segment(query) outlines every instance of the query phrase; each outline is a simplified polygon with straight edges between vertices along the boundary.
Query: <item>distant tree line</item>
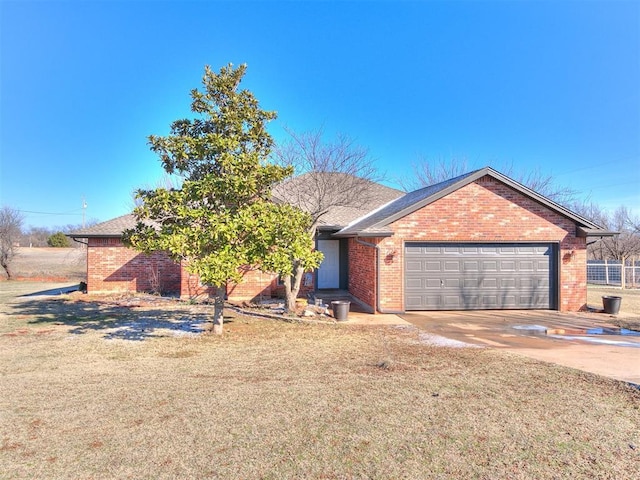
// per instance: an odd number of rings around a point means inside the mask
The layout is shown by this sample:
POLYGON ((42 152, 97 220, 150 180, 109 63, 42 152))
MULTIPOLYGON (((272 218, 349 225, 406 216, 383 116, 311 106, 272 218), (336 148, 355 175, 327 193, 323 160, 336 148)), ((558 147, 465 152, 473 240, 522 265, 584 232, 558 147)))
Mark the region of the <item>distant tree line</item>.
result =
MULTIPOLYGON (((65 234, 83 228, 83 226, 71 224, 59 227, 24 227, 24 217, 20 210, 7 206, 1 206, 0 211, 0 266, 9 280, 13 278, 12 263, 20 248, 39 247, 81 247, 81 243, 71 241, 65 234)), ((84 225, 84 227, 93 225, 98 222, 94 220, 84 225)))
MULTIPOLYGON (((22 228, 17 240, 20 247, 81 247, 82 245, 69 239, 65 234, 78 230, 83 228, 82 224, 68 224, 62 226, 44 227, 30 226, 22 228)), ((85 223, 85 228, 99 222, 96 221, 85 223)))
POLYGON ((612 237, 606 237, 588 244, 588 259, 593 260, 617 260, 624 263, 629 260, 636 260, 640 255, 640 217, 631 213, 627 207, 622 205, 613 211, 607 211, 592 202, 576 203, 570 206, 571 210, 599 225, 611 231, 620 233, 612 237))

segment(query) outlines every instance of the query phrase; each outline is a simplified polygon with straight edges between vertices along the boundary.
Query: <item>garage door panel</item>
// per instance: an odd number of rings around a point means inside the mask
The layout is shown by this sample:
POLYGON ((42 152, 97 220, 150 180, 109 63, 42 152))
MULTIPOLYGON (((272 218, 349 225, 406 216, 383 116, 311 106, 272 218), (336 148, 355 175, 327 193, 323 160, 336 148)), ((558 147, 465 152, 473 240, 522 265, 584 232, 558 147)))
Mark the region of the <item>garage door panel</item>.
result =
POLYGON ((541 260, 537 262, 537 269, 541 271, 548 271, 549 269, 549 262, 547 261, 541 260))
POLYGON ((534 262, 532 261, 520 261, 518 264, 518 270, 521 272, 532 272, 535 270, 534 267, 534 262))
POLYGON ((441 287, 441 283, 439 279, 435 278, 428 278, 427 280, 426 278, 426 283, 425 287, 428 289, 440 289, 441 287))
POLYGON ((480 265, 478 261, 464 261, 463 266, 463 270, 466 272, 479 272, 480 270, 480 265))
POLYGON ((480 286, 481 288, 486 289, 497 289, 498 285, 499 279, 495 278, 483 278, 485 279, 481 279, 480 286))
POLYGON ((442 271, 442 266, 441 262, 437 261, 426 261, 424 265, 424 270, 434 272, 438 272, 442 271))
POLYGON ((410 272, 421 272, 424 270, 423 267, 422 262, 417 260, 413 260, 411 261, 407 261, 406 264, 406 270, 410 272))
POLYGON ((487 261, 485 260, 481 262, 482 269, 480 270, 483 272, 497 272, 498 270, 498 261, 494 260, 491 260, 487 261))
POLYGON ((554 299, 552 275, 556 270, 552 246, 548 244, 424 244, 407 244, 405 266, 405 309, 410 310, 508 309, 551 308, 554 299))
MULTIPOLYGON (((406 286, 407 290, 410 290, 415 289, 420 290, 424 287, 425 279, 417 278, 407 278, 406 282, 406 286)), ((427 283, 430 280, 426 279, 427 283)))
POLYGON ((445 261, 442 270, 445 272, 460 272, 461 270, 461 266, 459 261, 445 261))
POLYGON ((448 309, 456 309, 460 307, 461 306, 461 302, 462 300, 460 296, 456 295, 445 295, 441 298, 443 298, 443 306, 448 309))
POLYGON ((515 261, 511 260, 501 260, 499 264, 500 271, 505 272, 515 272, 517 269, 517 264, 515 261))
POLYGON ((458 289, 461 287, 463 279, 459 278, 445 278, 443 281, 439 282, 441 287, 443 287, 447 289, 450 288, 454 289, 458 289))
POLYGON ((463 279, 463 287, 466 289, 476 289, 481 286, 481 285, 484 281, 484 279, 476 277, 477 278, 470 278, 468 277, 463 279))

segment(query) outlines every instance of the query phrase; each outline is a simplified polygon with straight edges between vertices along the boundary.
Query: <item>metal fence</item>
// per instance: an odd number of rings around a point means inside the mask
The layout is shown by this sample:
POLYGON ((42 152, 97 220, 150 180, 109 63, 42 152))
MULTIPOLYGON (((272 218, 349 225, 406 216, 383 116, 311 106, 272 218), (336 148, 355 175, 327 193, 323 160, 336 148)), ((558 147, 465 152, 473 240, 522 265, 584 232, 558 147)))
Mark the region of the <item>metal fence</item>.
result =
POLYGON ((622 278, 624 278, 625 288, 640 288, 640 264, 623 266, 620 261, 609 261, 589 260, 587 263, 587 282, 591 284, 614 286, 622 287, 622 278))

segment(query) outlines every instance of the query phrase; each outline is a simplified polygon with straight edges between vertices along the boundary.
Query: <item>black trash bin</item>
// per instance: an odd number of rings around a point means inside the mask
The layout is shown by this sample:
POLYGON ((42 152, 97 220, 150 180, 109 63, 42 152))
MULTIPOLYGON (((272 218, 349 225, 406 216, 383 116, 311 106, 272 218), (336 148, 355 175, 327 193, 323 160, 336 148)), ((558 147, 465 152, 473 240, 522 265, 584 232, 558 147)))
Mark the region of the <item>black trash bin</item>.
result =
POLYGON ((331 302, 334 318, 338 321, 344 321, 348 320, 348 314, 350 306, 350 301, 333 301, 331 302))
POLYGON ((604 312, 608 314, 618 314, 620 308, 621 302, 621 297, 617 296, 602 296, 603 302, 604 312))

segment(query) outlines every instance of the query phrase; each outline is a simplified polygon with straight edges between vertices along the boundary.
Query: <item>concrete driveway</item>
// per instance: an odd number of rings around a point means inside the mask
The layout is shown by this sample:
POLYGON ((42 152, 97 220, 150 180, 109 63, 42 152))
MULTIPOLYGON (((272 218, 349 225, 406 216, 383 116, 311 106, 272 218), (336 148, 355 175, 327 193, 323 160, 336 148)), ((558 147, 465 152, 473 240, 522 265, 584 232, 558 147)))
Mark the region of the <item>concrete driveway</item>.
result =
POLYGON ((502 349, 536 359, 570 367, 640 385, 640 333, 622 330, 607 322, 610 318, 607 314, 589 313, 575 314, 544 310, 510 311, 497 311, 447 312, 413 312, 399 316, 404 320, 431 334, 473 345, 502 349))

